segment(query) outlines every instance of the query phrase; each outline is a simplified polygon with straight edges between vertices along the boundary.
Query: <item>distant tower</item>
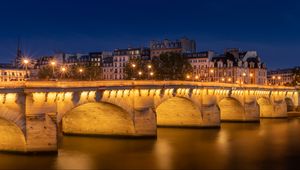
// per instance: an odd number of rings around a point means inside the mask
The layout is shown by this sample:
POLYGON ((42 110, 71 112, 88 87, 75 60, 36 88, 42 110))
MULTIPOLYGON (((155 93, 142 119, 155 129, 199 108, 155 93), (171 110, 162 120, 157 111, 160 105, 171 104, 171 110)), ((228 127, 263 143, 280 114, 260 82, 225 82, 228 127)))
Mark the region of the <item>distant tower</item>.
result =
POLYGON ((21 40, 19 36, 17 46, 17 51, 16 56, 14 61, 13 66, 17 68, 21 68, 22 67, 21 63, 22 65, 22 56, 23 58, 22 54, 21 45, 21 40))

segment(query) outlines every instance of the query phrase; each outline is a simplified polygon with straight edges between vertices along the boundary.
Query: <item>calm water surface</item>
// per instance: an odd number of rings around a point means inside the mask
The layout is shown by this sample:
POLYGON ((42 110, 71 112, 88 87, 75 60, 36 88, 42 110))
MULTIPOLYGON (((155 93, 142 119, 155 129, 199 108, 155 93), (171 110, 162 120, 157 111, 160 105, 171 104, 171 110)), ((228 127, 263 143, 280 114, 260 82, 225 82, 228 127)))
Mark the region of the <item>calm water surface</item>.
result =
POLYGON ((221 129, 178 129, 162 128, 158 129, 158 135, 157 139, 118 139, 64 136, 59 151, 57 155, 17 155, 4 153, 0 154, 0 168, 3 169, 244 169, 270 169, 274 170, 279 169, 300 169, 300 118, 292 119, 264 119, 259 123, 223 123, 221 129))

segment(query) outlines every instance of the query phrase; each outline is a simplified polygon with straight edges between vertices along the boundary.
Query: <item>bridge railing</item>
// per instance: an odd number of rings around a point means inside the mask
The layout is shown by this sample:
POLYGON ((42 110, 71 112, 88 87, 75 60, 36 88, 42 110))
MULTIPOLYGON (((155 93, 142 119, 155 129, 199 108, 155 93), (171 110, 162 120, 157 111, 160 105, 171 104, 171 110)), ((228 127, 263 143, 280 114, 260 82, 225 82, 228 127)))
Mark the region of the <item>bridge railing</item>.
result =
POLYGON ((204 82, 182 81, 159 81, 149 80, 145 81, 141 80, 142 81, 124 80, 116 80, 112 81, 37 81, 15 82, 1 82, 0 84, 0 88, 52 88, 50 87, 57 88, 64 88, 95 87, 99 87, 122 86, 169 86, 176 85, 181 86, 179 85, 192 86, 214 87, 237 88, 259 88, 263 89, 286 90, 294 90, 298 89, 294 87, 278 86, 272 86, 262 85, 246 84, 242 85, 238 84, 223 83, 213 82, 204 82))

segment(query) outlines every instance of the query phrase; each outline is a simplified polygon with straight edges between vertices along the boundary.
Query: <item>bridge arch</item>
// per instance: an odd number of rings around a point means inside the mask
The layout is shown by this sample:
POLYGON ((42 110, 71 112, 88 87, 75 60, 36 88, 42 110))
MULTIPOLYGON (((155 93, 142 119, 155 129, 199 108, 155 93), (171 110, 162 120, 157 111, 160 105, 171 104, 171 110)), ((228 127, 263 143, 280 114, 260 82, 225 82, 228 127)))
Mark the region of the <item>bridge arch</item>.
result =
POLYGON ((259 106, 260 117, 272 117, 272 116, 274 113, 274 107, 270 99, 266 97, 261 97, 257 99, 257 102, 259 106))
POLYGON ((0 114, 0 118, 6 119, 7 120, 13 123, 20 128, 23 133, 25 134, 26 129, 25 124, 25 117, 23 113, 20 113, 20 111, 12 109, 13 108, 5 107, 0 107, 1 111, 0 114))
POLYGON ((281 118, 282 117, 287 117, 287 104, 285 99, 284 98, 275 100, 271 100, 271 99, 264 97, 262 97, 257 99, 257 102, 259 106, 260 113, 260 117, 270 118, 275 117, 281 118))
POLYGON ((243 120, 245 116, 245 110, 243 106, 240 101, 232 97, 224 97, 219 101, 217 105, 220 110, 220 112, 221 120, 226 121, 232 121, 239 120, 243 120))
POLYGON ((21 129, 20 129, 18 125, 17 125, 13 122, 4 118, 0 118, 0 137, 1 135, 0 142, 0 150, 16 152, 25 152, 26 150, 26 141, 25 136, 21 129))
POLYGON ((120 107, 116 105, 110 103, 104 102, 89 102, 76 107, 67 112, 62 118, 62 129, 63 133, 68 134, 96 135, 119 135, 123 136, 128 135, 133 135, 135 132, 134 122, 133 119, 133 115, 128 112, 120 107))
POLYGON ((295 106, 293 100, 291 98, 287 97, 286 96, 285 100, 287 107, 287 112, 295 111, 294 110, 295 106))
POLYGON ((177 96, 176 97, 172 97, 165 100, 156 107, 157 123, 158 126, 200 126, 203 122, 203 117, 200 109, 195 102, 185 97, 177 96))

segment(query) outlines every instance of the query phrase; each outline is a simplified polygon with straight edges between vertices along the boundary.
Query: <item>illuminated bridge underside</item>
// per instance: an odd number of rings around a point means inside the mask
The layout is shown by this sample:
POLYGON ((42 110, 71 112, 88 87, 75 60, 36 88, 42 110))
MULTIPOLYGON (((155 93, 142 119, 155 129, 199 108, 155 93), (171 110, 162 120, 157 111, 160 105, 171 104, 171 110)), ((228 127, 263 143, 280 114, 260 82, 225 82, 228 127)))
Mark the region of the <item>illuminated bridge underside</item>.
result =
POLYGON ((73 109, 63 117, 62 122, 63 128, 63 132, 67 134, 98 135, 102 134, 103 135, 135 135, 135 130, 132 117, 133 116, 121 108, 111 104, 105 103, 87 103, 73 109))
POLYGON ((160 104, 156 110, 157 116, 157 125, 162 126, 196 126, 194 127, 201 126, 199 127, 204 126, 203 123, 202 115, 200 110, 197 106, 187 99, 183 98, 175 97, 167 100, 161 104, 160 104))
POLYGON ((106 82, 26 82, 11 84, 1 84, 0 93, 0 150, 28 152, 57 151, 57 132, 61 131, 65 134, 90 135, 139 136, 155 137, 157 133, 157 126, 208 127, 220 127, 220 120, 229 121, 259 121, 259 117, 286 117, 288 111, 299 109, 299 95, 297 89, 284 87, 254 86, 246 85, 241 87, 236 85, 228 84, 204 83, 177 81, 108 81, 106 82))
POLYGON ((0 148, 1 150, 19 152, 25 152, 26 150, 26 146, 25 137, 23 133, 20 128, 13 123, 4 119, 0 118, 0 137, 1 135, 0 142, 0 148))

